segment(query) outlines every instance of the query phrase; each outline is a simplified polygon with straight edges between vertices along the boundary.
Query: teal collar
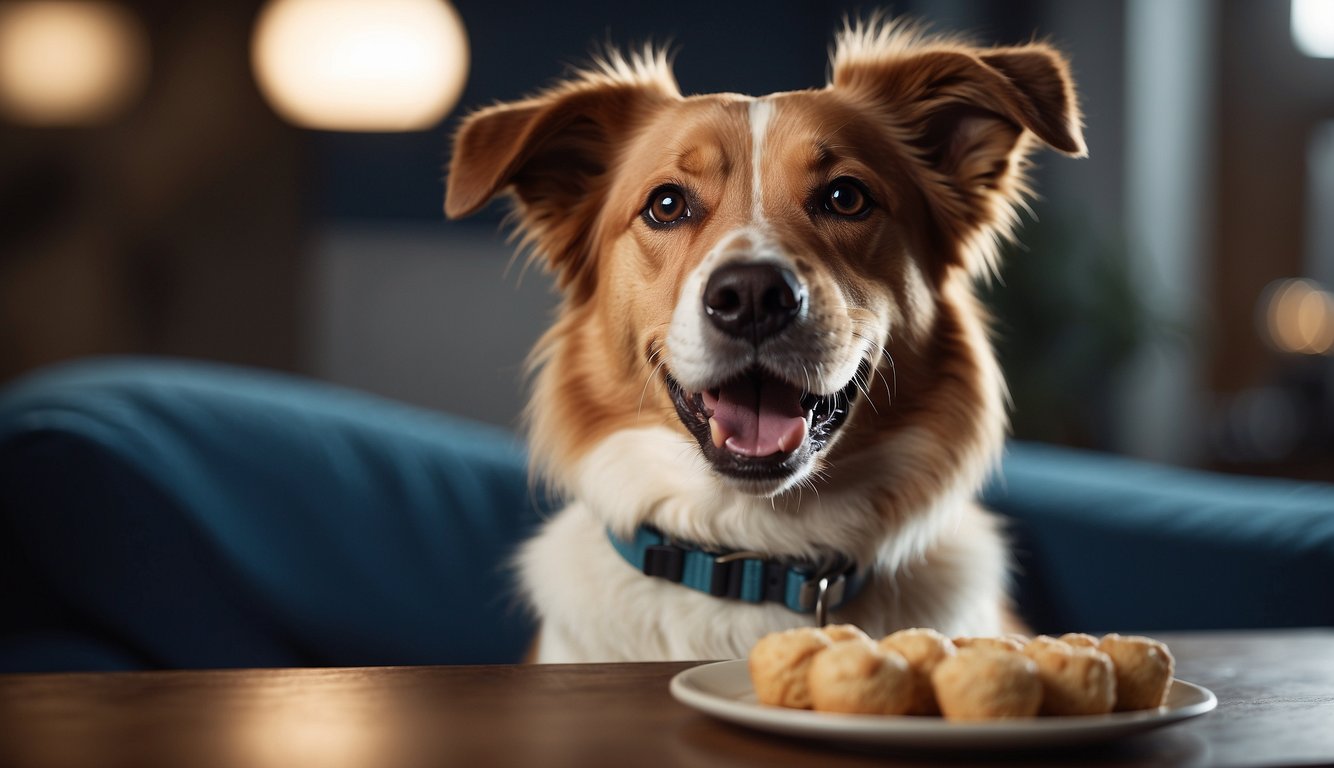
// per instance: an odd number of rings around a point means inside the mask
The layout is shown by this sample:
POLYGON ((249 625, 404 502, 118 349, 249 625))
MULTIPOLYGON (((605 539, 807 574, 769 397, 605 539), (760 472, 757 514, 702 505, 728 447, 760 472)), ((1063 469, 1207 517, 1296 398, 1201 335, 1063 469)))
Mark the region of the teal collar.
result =
POLYGON ((851 559, 839 555, 820 562, 771 559, 752 551, 715 551, 666 536, 653 527, 641 525, 628 542, 607 531, 611 544, 626 561, 646 575, 664 579, 713 596, 742 600, 750 603, 777 602, 797 613, 814 613, 820 626, 826 623, 827 611, 844 605, 856 595, 866 577, 851 559))

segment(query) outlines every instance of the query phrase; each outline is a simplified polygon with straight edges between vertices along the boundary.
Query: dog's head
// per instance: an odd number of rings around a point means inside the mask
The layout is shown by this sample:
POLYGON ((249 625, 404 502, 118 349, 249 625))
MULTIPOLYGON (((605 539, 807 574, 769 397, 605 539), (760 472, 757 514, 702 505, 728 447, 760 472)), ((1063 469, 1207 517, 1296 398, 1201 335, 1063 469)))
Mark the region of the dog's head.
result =
POLYGON ((1040 141, 1070 155, 1083 153, 1078 110, 1064 59, 1046 45, 978 49, 873 24, 850 27, 839 38, 827 87, 755 98, 731 94, 682 97, 662 54, 615 57, 528 100, 485 108, 467 118, 456 136, 445 209, 450 217, 467 216, 503 190, 513 193, 522 238, 555 274, 566 298, 556 325, 539 347, 534 430, 534 451, 558 475, 616 431, 657 425, 693 439, 712 473, 750 494, 773 496, 831 467, 831 456, 854 453, 895 430, 929 432, 942 451, 998 432, 1000 389, 971 298, 972 278, 992 268, 996 241, 1008 233, 1024 191, 1024 161, 1040 141))

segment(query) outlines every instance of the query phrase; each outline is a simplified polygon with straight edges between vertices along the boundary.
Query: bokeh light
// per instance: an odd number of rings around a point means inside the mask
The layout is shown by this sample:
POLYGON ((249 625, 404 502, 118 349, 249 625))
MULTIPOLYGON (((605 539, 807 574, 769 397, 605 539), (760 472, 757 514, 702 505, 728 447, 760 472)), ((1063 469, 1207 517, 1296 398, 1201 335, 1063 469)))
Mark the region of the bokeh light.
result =
POLYGON ((274 0, 262 9, 253 36, 252 61, 258 84, 272 107, 287 121, 306 128, 347 131, 404 131, 429 129, 440 122, 459 97, 467 74, 469 57, 466 33, 454 8, 441 0, 274 0))
POLYGON ((1334 0, 1292 0, 1291 11, 1291 26, 1293 39, 1298 49, 1308 56, 1326 58, 1334 57, 1334 0))
POLYGON ((1284 352, 1307 354, 1328 354, 1334 351, 1334 296, 1312 281, 1304 279, 1287 279, 1274 282, 1265 290, 1261 302, 1263 310, 1265 332, 1268 339, 1276 348, 1284 352))
POLYGON ((100 122, 117 114, 142 90, 147 71, 148 59, 146 36, 137 19, 127 10, 113 3, 72 0, 44 0, 0 5, 0 113, 11 122, 39 126, 66 126, 100 122))

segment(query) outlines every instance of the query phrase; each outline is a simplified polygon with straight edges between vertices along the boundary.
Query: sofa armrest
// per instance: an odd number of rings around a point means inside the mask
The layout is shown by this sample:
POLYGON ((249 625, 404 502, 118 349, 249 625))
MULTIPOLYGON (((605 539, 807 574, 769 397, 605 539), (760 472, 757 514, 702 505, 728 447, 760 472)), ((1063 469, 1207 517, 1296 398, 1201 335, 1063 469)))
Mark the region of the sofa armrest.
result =
POLYGON ((1037 631, 1169 630, 1334 625, 1334 485, 1227 476, 1172 468, 1112 456, 1016 442, 1009 447, 1002 472, 984 495, 989 507, 1008 518, 1017 555, 1020 612, 1037 631))

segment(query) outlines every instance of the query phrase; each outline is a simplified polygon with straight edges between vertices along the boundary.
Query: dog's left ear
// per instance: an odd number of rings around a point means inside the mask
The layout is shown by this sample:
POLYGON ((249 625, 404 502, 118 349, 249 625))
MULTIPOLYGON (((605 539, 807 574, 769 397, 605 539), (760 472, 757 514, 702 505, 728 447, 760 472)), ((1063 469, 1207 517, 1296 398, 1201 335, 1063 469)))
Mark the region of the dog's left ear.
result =
POLYGON ((1014 208, 1027 191, 1022 170, 1037 140, 1071 156, 1086 155, 1077 100, 1067 64, 1061 53, 1043 43, 1003 48, 977 48, 952 44, 903 45, 891 32, 856 39, 842 39, 835 55, 831 87, 866 102, 914 149, 913 158, 923 166, 931 204, 941 225, 949 229, 960 247, 957 258, 973 273, 993 261, 985 242, 1014 223, 1014 208))

